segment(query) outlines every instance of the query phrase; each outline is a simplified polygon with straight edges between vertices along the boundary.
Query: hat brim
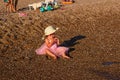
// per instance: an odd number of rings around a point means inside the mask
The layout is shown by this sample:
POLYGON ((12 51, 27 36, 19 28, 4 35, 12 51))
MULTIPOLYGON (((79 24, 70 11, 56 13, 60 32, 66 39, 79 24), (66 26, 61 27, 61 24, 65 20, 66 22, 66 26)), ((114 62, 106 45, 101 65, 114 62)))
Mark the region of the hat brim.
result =
POLYGON ((43 41, 45 38, 45 36, 55 33, 59 28, 58 27, 56 28, 50 32, 49 33, 45 33, 42 38, 43 41))

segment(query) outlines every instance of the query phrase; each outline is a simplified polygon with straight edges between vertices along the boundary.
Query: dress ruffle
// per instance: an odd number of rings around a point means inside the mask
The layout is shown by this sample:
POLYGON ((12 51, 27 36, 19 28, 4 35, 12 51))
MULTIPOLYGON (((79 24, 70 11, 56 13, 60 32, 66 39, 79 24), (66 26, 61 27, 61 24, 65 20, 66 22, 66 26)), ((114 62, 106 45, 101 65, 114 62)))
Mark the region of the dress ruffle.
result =
POLYGON ((53 54, 57 56, 61 56, 61 55, 66 53, 67 51, 68 53, 69 48, 61 46, 57 46, 57 44, 56 43, 51 46, 50 48, 48 47, 46 47, 48 46, 44 43, 40 48, 36 49, 35 53, 36 51, 36 54, 41 55, 45 55, 46 54, 45 50, 46 52, 46 49, 50 50, 53 54))

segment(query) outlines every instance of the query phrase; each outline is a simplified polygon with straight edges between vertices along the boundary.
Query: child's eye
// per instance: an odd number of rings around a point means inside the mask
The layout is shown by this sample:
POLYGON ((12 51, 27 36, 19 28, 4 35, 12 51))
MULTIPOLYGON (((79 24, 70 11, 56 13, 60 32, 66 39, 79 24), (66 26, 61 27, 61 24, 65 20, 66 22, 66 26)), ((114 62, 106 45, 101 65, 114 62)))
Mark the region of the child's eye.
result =
POLYGON ((55 38, 55 36, 52 37, 55 38))

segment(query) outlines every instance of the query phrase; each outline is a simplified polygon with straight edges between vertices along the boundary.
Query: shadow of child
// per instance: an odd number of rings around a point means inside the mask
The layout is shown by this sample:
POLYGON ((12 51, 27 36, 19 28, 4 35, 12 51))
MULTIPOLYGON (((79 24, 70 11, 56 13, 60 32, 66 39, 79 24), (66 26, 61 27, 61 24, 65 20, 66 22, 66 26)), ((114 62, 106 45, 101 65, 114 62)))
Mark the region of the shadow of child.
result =
MULTIPOLYGON (((66 40, 61 44, 59 45, 61 46, 68 47, 72 47, 77 44, 79 44, 79 42, 77 42, 77 41, 87 37, 80 35, 77 36, 73 36, 75 37, 70 38, 70 40, 66 40)), ((69 48, 69 50, 67 56, 71 57, 72 58, 70 55, 70 51, 71 52, 75 50, 75 48, 69 48)))
POLYGON ((73 37, 69 40, 64 41, 61 45, 60 43, 60 46, 71 47, 79 43, 79 42, 76 41, 87 37, 80 35, 73 37))

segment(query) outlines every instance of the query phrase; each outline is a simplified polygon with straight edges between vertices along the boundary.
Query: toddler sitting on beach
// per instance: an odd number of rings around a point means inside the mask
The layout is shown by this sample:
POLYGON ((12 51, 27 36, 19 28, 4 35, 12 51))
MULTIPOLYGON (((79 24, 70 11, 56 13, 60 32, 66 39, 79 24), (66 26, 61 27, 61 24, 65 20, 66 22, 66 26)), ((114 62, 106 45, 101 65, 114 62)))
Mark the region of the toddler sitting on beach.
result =
POLYGON ((36 53, 39 55, 47 55, 53 58, 53 59, 57 59, 57 57, 61 57, 69 59, 68 55, 67 57, 66 54, 68 52, 69 48, 65 47, 63 47, 59 46, 59 39, 55 36, 55 32, 59 29, 57 28, 55 28, 51 26, 48 26, 45 30, 44 41, 45 41, 43 45, 42 43, 42 46, 40 48, 36 49, 36 53))

